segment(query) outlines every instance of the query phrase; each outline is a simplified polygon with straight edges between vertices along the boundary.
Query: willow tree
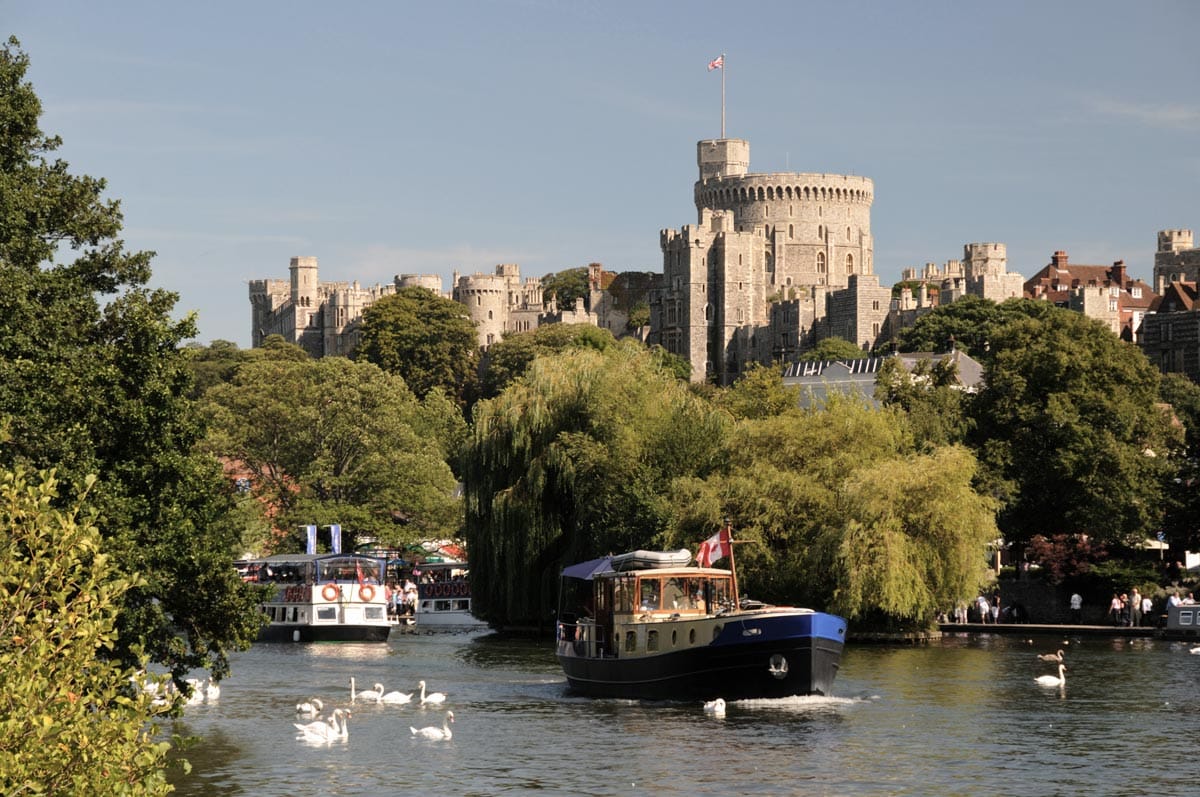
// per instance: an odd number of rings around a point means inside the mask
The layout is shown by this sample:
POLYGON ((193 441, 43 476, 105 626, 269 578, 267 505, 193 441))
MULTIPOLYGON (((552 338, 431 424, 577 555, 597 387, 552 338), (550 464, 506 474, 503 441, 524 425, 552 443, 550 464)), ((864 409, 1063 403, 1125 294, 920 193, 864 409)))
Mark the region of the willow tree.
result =
POLYGON ((498 396, 476 405, 473 436, 465 458, 466 531, 476 613, 496 625, 541 624, 551 618, 560 566, 611 552, 654 545, 673 511, 667 494, 671 480, 684 475, 704 476, 719 465, 728 416, 698 398, 660 364, 662 360, 633 343, 619 343, 604 350, 574 349, 535 360, 520 379, 498 396))
POLYGON ((963 448, 951 447, 916 456, 906 416, 898 410, 877 410, 851 399, 835 397, 823 407, 740 421, 727 438, 729 467, 706 478, 680 478, 672 486, 674 517, 666 540, 670 546, 693 546, 726 517, 732 523, 736 539, 746 541, 735 550, 742 593, 773 602, 803 604, 839 612, 862 627, 921 627, 929 622, 931 606, 945 607, 974 592, 984 571, 986 544, 996 536, 991 504, 971 488, 975 459, 963 448))
POLYGON ((842 523, 831 526, 816 540, 814 561, 824 562, 835 584, 828 608, 849 618, 865 621, 869 626, 905 629, 925 627, 932 623, 937 611, 947 609, 975 592, 986 574, 985 546, 997 537, 994 500, 976 493, 971 486, 977 467, 974 456, 963 446, 947 446, 922 455, 881 461, 857 471, 841 485, 839 507, 842 523))

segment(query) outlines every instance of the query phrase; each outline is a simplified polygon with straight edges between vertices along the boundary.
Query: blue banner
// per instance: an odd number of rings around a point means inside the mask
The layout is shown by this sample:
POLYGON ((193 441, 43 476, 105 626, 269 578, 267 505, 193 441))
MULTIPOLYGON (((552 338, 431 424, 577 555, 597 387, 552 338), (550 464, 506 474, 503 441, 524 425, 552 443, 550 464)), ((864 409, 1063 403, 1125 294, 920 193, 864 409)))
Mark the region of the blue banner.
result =
POLYGON ((341 529, 340 524, 333 524, 329 526, 331 539, 331 552, 334 554, 341 554, 341 529))
POLYGON ((317 525, 308 525, 304 527, 306 531, 306 552, 310 555, 315 555, 317 552, 317 525))

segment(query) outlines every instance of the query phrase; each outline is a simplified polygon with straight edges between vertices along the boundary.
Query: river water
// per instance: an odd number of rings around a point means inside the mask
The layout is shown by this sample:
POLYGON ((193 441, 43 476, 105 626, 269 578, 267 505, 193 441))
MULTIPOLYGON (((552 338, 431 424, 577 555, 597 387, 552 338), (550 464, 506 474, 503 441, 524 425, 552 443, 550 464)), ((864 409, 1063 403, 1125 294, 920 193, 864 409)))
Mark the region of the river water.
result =
POLYGON ((193 706, 169 731, 197 738, 182 754, 193 764, 191 775, 171 775, 180 795, 495 795, 512 794, 613 795, 645 792, 660 795, 1191 795, 1200 794, 1200 776, 1190 744, 1200 729, 1200 658, 1187 643, 1145 639, 955 636, 925 647, 848 646, 832 697, 731 703, 723 720, 705 714, 699 704, 660 704, 570 697, 550 644, 487 634, 440 634, 395 636, 386 644, 258 645, 233 657, 233 670, 215 703, 193 706), (446 694, 455 716, 451 741, 413 739, 409 728, 442 724, 442 709, 355 703, 346 741, 315 745, 296 740, 294 704, 316 696, 332 707, 349 707, 351 676, 362 690, 379 681, 388 690, 414 691, 419 680, 446 694), (1035 656, 1063 647, 1068 677, 1064 687, 1040 687, 1033 678, 1053 669, 1035 656))

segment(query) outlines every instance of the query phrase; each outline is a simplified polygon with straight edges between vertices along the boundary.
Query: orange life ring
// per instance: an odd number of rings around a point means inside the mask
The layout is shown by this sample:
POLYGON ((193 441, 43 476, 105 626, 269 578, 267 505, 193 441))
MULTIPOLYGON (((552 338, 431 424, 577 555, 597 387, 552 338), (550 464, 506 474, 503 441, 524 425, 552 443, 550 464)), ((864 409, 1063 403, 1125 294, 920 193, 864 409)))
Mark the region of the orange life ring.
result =
POLYGON ((326 584, 322 591, 322 595, 326 601, 334 601, 338 599, 340 594, 337 586, 333 584, 326 584))
POLYGON ((373 599, 375 594, 375 590, 373 586, 369 584, 360 585, 359 596, 365 602, 371 602, 373 599))

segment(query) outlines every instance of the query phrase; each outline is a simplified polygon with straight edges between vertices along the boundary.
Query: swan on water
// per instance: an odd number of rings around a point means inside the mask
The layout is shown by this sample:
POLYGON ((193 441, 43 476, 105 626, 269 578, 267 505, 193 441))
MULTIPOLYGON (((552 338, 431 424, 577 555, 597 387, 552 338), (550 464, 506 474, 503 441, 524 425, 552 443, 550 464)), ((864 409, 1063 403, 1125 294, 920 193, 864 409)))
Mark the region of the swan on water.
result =
POLYGON ((374 683, 374 690, 366 690, 356 693, 355 688, 355 680, 352 676, 350 680, 351 694, 351 703, 359 699, 370 701, 380 702, 383 694, 383 687, 381 683, 374 683))
POLYGON ((337 739, 344 739, 348 738, 347 718, 351 715, 341 709, 335 709, 328 721, 317 721, 306 724, 292 723, 298 732, 298 738, 308 741, 328 742, 337 739))
POLYGON ((1200 646, 1191 647, 1189 653, 1194 654, 1200 654, 1200 646))
POLYGON ((420 690, 420 705, 431 704, 440 704, 446 702, 446 695, 441 692, 437 692, 426 694, 426 683, 423 679, 418 685, 420 690))
POLYGON ((323 703, 319 698, 313 697, 309 701, 300 703, 296 705, 296 713, 308 716, 316 716, 320 714, 323 709, 323 703))
POLYGON ((454 723, 454 715, 452 711, 447 711, 441 728, 434 726, 430 726, 418 729, 410 726, 410 730, 413 736, 434 740, 448 740, 452 738, 452 733, 449 727, 450 723, 454 723))
POLYGON ((726 702, 721 698, 716 698, 715 700, 709 701, 704 703, 703 708, 704 712, 716 716, 724 716, 726 711, 726 702))
POLYGON ((1065 685, 1065 664, 1058 664, 1059 676, 1046 675, 1038 676, 1035 680, 1038 684, 1046 686, 1058 686, 1065 685))
POLYGON ((393 704, 404 704, 409 703, 412 699, 413 693, 405 693, 395 690, 382 695, 379 702, 393 704))
POLYGON ((211 702, 219 699, 220 697, 221 687, 209 677, 204 684, 204 690, 205 700, 211 702))
POLYGON ((1059 663, 1063 662, 1064 651, 1060 649, 1055 654, 1042 654, 1038 656, 1038 659, 1043 661, 1059 663))

